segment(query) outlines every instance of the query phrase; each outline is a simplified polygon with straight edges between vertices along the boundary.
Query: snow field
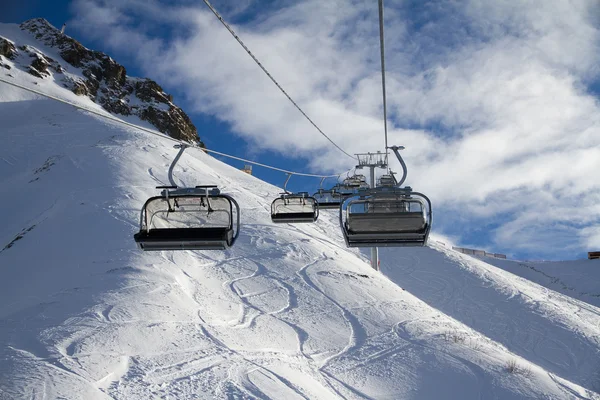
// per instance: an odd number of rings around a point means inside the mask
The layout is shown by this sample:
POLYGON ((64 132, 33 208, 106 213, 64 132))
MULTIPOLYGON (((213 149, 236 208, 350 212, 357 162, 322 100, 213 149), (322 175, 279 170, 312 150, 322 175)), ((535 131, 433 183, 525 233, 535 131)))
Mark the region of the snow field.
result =
MULTIPOLYGON (((317 224, 271 224, 268 205, 280 190, 196 150, 187 150, 174 173, 181 186, 217 183, 223 192, 234 196, 242 208, 242 231, 236 246, 226 251, 197 251, 144 253, 136 249, 132 234, 138 229, 139 211, 146 198, 156 194, 155 186, 167 183, 167 169, 176 153, 172 142, 0 84, 0 139, 0 196, 4 212, 0 243, 0 398, 139 399, 233 398, 250 399, 443 399, 600 398, 600 311, 596 306, 547 288, 476 259, 452 251, 432 242, 431 248, 380 249, 382 274, 372 270, 359 250, 345 248, 335 211, 323 211, 317 224)), ((39 80, 39 86, 57 96, 70 96, 53 82, 14 73, 14 79, 25 86, 39 80)))

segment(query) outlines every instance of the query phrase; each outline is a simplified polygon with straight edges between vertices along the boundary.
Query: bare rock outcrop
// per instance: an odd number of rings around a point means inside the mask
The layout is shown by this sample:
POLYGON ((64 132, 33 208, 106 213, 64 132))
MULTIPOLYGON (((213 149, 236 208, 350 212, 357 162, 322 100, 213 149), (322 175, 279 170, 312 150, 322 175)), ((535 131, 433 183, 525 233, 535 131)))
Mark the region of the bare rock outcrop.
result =
MULTIPOLYGON (((125 68, 103 52, 90 50, 74 39, 62 33, 43 18, 38 18, 26 21, 20 25, 21 29, 30 32, 40 42, 49 47, 55 48, 67 65, 63 66, 47 56, 24 45, 23 51, 32 57, 32 61, 27 67, 27 72, 39 78, 46 78, 54 72, 59 74, 70 71, 62 77, 62 84, 78 95, 87 96, 111 113, 128 116, 134 115, 150 123, 160 131, 174 138, 203 146, 198 136, 196 128, 185 112, 173 103, 172 96, 164 92, 160 85, 151 80, 129 77, 125 68)), ((19 53, 12 42, 0 38, 0 55, 12 59, 19 53)))

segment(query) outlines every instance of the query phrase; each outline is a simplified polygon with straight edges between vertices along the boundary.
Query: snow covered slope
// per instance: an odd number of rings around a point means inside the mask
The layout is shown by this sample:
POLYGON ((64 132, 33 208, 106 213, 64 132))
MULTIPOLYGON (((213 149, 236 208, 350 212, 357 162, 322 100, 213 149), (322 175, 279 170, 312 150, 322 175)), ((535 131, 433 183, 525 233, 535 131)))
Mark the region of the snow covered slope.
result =
MULTIPOLYGON (((0 229, 0 399, 140 399, 163 398, 320 399, 451 399, 600 398, 600 309, 434 243, 430 248, 381 250, 382 274, 371 270, 362 253, 345 248, 334 211, 322 212, 318 222, 310 225, 271 224, 268 205, 280 190, 196 150, 188 150, 174 172, 181 185, 217 184, 242 205, 242 233, 234 248, 227 251, 140 252, 131 237, 138 228, 139 210, 146 198, 156 194, 155 185, 167 183, 166 171, 176 152, 171 142, 0 83, 0 195, 3 214, 0 229)), ((35 87, 69 97, 68 90, 41 82, 35 87)), ((35 78, 12 74, 17 82, 31 86, 35 78)))
POLYGON ((600 308, 600 260, 590 260, 586 259, 565 261, 518 261, 494 259, 484 259, 489 263, 510 272, 535 282, 550 289, 581 300, 600 308))

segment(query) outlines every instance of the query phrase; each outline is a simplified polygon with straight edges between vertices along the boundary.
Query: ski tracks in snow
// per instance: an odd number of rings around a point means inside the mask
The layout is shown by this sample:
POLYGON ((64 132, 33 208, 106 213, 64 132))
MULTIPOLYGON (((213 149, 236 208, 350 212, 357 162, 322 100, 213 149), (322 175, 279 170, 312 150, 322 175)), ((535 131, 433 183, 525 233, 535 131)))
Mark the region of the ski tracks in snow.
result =
MULTIPOLYGON (((312 258, 311 254, 306 254, 300 243, 289 242, 283 245, 284 249, 274 253, 269 266, 265 266, 265 259, 258 260, 251 257, 234 257, 212 261, 204 266, 220 276, 234 273, 232 277, 222 281, 221 286, 233 306, 237 303, 238 311, 237 317, 226 324, 215 323, 214 315, 206 307, 206 294, 198 291, 202 289, 199 282, 182 268, 182 274, 177 278, 187 294, 197 305, 199 322, 203 335, 211 339, 222 351, 230 352, 243 363, 251 362, 262 368, 260 373, 254 372, 254 379, 266 382, 275 379, 292 390, 297 396, 306 397, 307 393, 306 386, 302 389, 265 367, 282 359, 312 371, 313 379, 319 377, 320 385, 328 392, 339 398, 370 398, 366 394, 337 378, 326 369, 329 364, 357 349, 364 343, 367 333, 350 307, 346 307, 321 288, 317 279, 322 275, 309 273, 310 268, 330 258, 324 253, 295 270, 289 268, 285 271, 275 270, 271 264, 284 254, 286 258, 295 262, 312 258), (324 312, 330 312, 336 309, 348 330, 346 344, 334 351, 331 345, 316 353, 314 346, 320 339, 311 337, 311 333, 305 329, 308 320, 294 320, 294 311, 300 303, 298 290, 302 293, 303 308, 307 297, 314 298, 314 293, 329 307, 317 307, 324 312), (265 337, 274 337, 274 333, 283 347, 274 341, 274 348, 254 347, 252 338, 259 334, 262 343, 268 343, 265 337), (287 337, 294 332, 295 351, 291 352, 286 350, 287 337), (311 349, 307 352, 306 343, 311 339, 311 349), (246 337, 241 342, 238 337, 246 337)), ((244 373, 251 375, 236 363, 231 366, 229 375, 236 376, 236 388, 253 396, 257 393, 244 373)), ((218 385, 220 394, 231 393, 231 379, 227 378, 218 385)), ((265 247, 282 244, 266 242, 253 242, 254 246, 265 247)), ((171 258, 171 262, 181 265, 182 260, 171 258)), ((338 337, 333 341, 341 344, 338 337)))
POLYGON ((366 336, 365 330, 354 315, 346 308, 322 290, 310 277, 307 271, 308 268, 320 262, 327 260, 327 257, 324 253, 321 258, 310 263, 301 268, 297 273, 308 286, 319 293, 323 297, 339 309, 350 330, 347 345, 340 351, 322 361, 320 369, 325 368, 331 361, 345 354, 350 352, 363 344, 366 336))
POLYGON ((426 262, 415 256, 410 255, 392 268, 389 264, 384 266, 384 273, 403 286, 422 300, 494 341, 496 347, 503 347, 535 364, 540 366, 579 385, 588 386, 592 383, 589 378, 580 375, 578 371, 589 370, 597 343, 589 333, 570 326, 567 322, 567 309, 572 307, 574 316, 581 321, 581 316, 574 314, 583 307, 592 309, 581 311, 593 319, 598 317, 594 307, 551 291, 520 278, 512 279, 504 272, 477 260, 447 252, 440 253, 429 250, 424 255, 426 262))
MULTIPOLYGON (((209 271, 220 271, 220 275, 230 273, 233 268, 238 276, 222 281, 220 285, 232 305, 237 304, 240 310, 237 319, 223 325, 215 322, 213 312, 206 308, 205 294, 199 291, 202 287, 199 281, 183 268, 177 280, 188 297, 195 303, 198 310, 198 327, 203 336, 212 342, 225 357, 224 361, 201 370, 192 366, 204 364, 204 359, 191 363, 192 368, 185 371, 188 376, 197 375, 214 368, 218 369, 220 365, 228 371, 217 384, 217 392, 224 397, 234 396, 264 398, 280 398, 277 393, 283 394, 283 398, 308 398, 302 389, 273 370, 269 365, 276 364, 283 357, 287 362, 304 364, 302 347, 307 334, 300 328, 278 316, 295 308, 297 303, 294 288, 283 279, 275 276, 260 262, 244 257, 234 257, 217 260, 202 255, 202 260, 207 259, 211 261, 203 266, 209 271), (275 322, 288 326, 295 335, 296 350, 291 353, 273 348, 254 348, 238 338, 263 334, 270 335, 268 328, 275 322), (257 319, 273 319, 262 324, 257 324, 257 319)), ((182 260, 172 257, 169 261, 181 265, 182 260)), ((178 371, 178 366, 172 366, 167 369, 178 371)))

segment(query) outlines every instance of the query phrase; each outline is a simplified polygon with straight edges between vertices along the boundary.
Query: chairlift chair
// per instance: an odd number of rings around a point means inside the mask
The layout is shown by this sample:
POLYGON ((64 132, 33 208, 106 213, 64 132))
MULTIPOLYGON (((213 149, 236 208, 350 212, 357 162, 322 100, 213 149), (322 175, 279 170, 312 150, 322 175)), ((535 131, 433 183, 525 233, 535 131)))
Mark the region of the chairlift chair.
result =
POLYGON ((397 185, 397 182, 395 176, 390 171, 390 173, 382 175, 379 177, 377 185, 379 187, 392 187, 397 185))
POLYGON ((298 193, 284 193, 273 201, 271 205, 271 218, 273 223, 310 223, 314 222, 318 219, 319 211, 319 205, 316 199, 308 194, 307 192, 302 192, 298 193))
POLYGON ((140 231, 134 235, 134 239, 141 250, 148 251, 171 250, 223 250, 233 246, 239 234, 240 224, 240 209, 238 204, 230 195, 222 194, 216 186, 198 186, 194 188, 178 188, 174 186, 159 186, 158 189, 163 189, 160 196, 152 197, 146 201, 142 209, 140 219, 140 231))
POLYGON ((423 194, 414 191, 409 187, 402 188, 392 187, 361 190, 358 195, 346 199, 340 209, 340 223, 345 240, 348 247, 393 247, 426 246, 432 222, 432 212, 430 200, 423 194))
POLYGON ((343 184, 338 184, 332 188, 334 190, 339 193, 342 197, 342 201, 347 198, 356 195, 358 191, 358 188, 354 187, 349 187, 343 184))
POLYGON ((342 184, 344 186, 350 189, 366 188, 370 187, 366 180, 365 176, 361 174, 353 174, 355 175, 345 178, 342 184))
POLYGON ((340 206, 343 199, 342 193, 338 191, 334 188, 328 190, 320 189, 312 196, 316 199, 319 209, 339 209, 340 206))
POLYGON ((359 190, 368 188, 370 187, 364 175, 355 175, 345 178, 342 182, 337 184, 334 188, 342 195, 342 203, 345 198, 353 196, 357 194, 359 190))

